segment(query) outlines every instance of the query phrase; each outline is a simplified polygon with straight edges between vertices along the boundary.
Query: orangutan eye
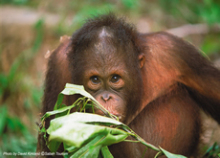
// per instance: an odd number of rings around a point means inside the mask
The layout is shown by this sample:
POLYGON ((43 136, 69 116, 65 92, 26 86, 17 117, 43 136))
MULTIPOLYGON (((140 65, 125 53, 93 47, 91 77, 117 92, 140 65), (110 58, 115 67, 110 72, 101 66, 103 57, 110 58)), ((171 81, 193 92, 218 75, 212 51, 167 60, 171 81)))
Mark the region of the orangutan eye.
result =
POLYGON ((113 75, 111 79, 111 82, 114 83, 118 82, 120 78, 120 76, 118 75, 113 75))
POLYGON ((93 76, 89 79, 95 84, 101 83, 100 82, 100 80, 98 76, 93 76))

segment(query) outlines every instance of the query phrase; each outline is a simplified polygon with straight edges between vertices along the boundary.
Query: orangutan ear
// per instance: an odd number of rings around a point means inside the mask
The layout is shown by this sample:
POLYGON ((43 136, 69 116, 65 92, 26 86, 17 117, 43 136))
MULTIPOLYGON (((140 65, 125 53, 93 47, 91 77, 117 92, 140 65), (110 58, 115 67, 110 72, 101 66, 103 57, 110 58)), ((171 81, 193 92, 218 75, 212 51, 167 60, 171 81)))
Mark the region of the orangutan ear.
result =
POLYGON ((138 58, 139 62, 139 67, 142 68, 144 66, 145 62, 145 58, 144 54, 140 54, 138 58))

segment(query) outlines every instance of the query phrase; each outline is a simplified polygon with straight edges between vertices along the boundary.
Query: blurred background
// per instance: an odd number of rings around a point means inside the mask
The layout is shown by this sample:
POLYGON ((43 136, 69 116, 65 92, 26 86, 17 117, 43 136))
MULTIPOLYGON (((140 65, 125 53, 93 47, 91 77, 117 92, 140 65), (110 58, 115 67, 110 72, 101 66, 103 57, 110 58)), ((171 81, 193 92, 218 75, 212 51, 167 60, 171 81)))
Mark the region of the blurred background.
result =
MULTIPOLYGON (((100 14, 112 12, 119 16, 126 17, 128 21, 136 25, 138 30, 143 33, 159 31, 167 31, 185 39, 200 49, 203 53, 207 57, 220 67, 220 0, 187 0, 183 1, 177 0, 61 0, 0 0, 0 158, 4 152, 35 152, 37 141, 37 127, 36 122, 40 122, 40 113, 44 78, 48 56, 48 51, 51 51, 57 47, 59 43, 60 36, 66 35, 70 35, 83 24, 87 18, 100 14)), ((204 126, 207 128, 202 139, 207 145, 203 146, 204 151, 216 141, 220 144, 220 129, 216 123, 204 115, 205 119, 204 126)))

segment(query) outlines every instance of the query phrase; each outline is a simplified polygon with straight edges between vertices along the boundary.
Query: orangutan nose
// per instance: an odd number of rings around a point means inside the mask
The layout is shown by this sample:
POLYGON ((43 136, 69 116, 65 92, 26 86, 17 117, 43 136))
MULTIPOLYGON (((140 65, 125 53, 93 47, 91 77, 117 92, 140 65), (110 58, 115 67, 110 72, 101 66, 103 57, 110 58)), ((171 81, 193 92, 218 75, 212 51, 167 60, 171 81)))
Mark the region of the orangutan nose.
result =
POLYGON ((112 98, 109 94, 110 93, 104 93, 101 97, 102 100, 106 102, 112 98))

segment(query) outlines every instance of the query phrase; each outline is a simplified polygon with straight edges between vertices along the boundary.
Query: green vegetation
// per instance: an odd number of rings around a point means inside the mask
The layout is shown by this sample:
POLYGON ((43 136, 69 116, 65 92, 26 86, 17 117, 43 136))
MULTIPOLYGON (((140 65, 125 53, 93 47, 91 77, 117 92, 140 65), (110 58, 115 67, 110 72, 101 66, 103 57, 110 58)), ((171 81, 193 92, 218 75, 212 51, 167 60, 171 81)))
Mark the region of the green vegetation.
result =
POLYGON ((33 113, 36 113, 36 109, 38 110, 41 103, 42 92, 42 88, 35 85, 33 80, 30 76, 28 72, 29 66, 33 60, 41 45, 42 41, 43 31, 42 32, 43 21, 39 20, 36 24, 34 28, 36 32, 37 36, 36 36, 32 47, 19 54, 19 55, 13 63, 8 73, 0 73, 0 115, 0 138, 1 136, 0 144, 1 148, 0 151, 0 155, 3 155, 4 152, 22 152, 20 153, 29 152, 35 152, 37 143, 36 136, 37 127, 35 126, 33 113), (12 116, 16 112, 19 116, 24 115, 24 119, 29 121, 25 122, 28 124, 24 124, 22 120, 17 116, 12 116), (27 126, 31 124, 31 128, 27 126), (19 98, 22 98, 19 102, 19 98), (34 131, 35 135, 32 135, 34 131))
POLYGON ((0 114, 1 112, 0 121, 0 133, 1 139, 0 143, 1 147, 0 152, 1 157, 4 153, 5 152, 11 153, 15 152, 16 153, 35 152, 36 148, 36 137, 33 136, 30 132, 28 128, 23 124, 19 118, 10 116, 8 111, 7 106, 4 105, 0 107, 0 114))
POLYGON ((61 144, 62 143, 64 150, 68 152, 68 157, 75 158, 81 157, 84 158, 91 157, 96 158, 100 157, 107 158, 111 158, 113 157, 108 149, 108 146, 124 141, 127 141, 135 143, 141 143, 146 146, 146 149, 150 148, 158 152, 155 157, 156 158, 164 154, 169 158, 186 158, 186 157, 179 155, 172 154, 162 148, 158 148, 153 145, 146 142, 126 125, 118 121, 117 117, 111 114, 97 101, 87 92, 85 91, 83 86, 70 84, 66 84, 65 89, 59 94, 58 99, 54 108, 54 111, 47 112, 42 118, 42 122, 41 123, 42 127, 40 130, 44 135, 45 140, 46 138, 47 145, 51 152, 56 152, 61 144), (73 95, 78 94, 84 96, 76 101, 70 106, 63 105, 62 102, 64 95, 73 95), (85 113, 86 109, 93 108, 95 107, 103 111, 108 117, 101 116, 95 114, 85 113), (44 126, 44 122, 46 118, 50 117, 51 115, 55 115, 55 119, 52 120, 48 129, 46 130, 44 126), (72 108, 76 108, 78 112, 70 113, 70 112, 72 108), (135 140, 130 140, 126 138, 131 135, 135 140), (47 138, 47 134, 49 134, 48 141, 47 138))

